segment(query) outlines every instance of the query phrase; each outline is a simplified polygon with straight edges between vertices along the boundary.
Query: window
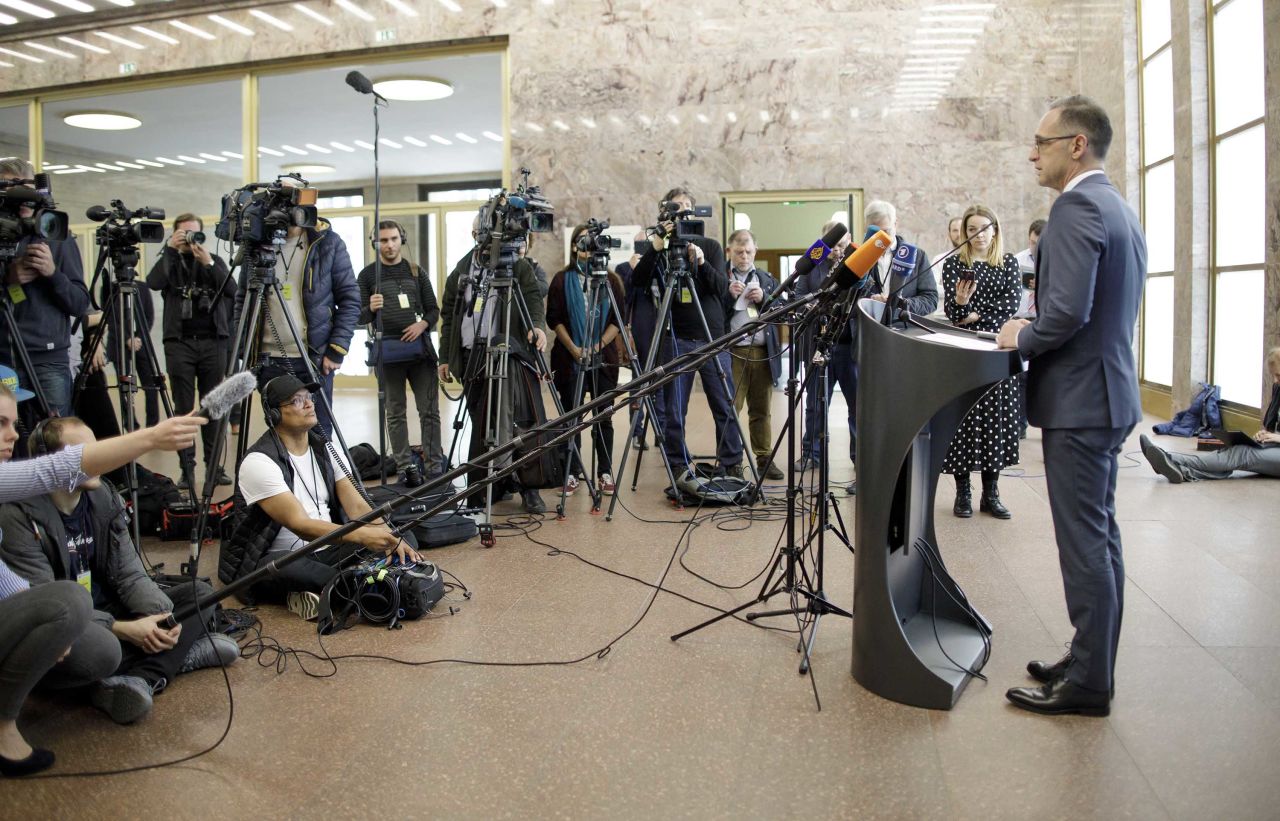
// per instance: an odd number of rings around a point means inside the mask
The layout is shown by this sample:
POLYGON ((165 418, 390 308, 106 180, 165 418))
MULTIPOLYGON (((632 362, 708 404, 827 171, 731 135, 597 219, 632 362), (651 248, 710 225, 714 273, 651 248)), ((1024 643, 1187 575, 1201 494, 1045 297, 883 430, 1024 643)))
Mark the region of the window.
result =
POLYGON ((1263 15, 1262 0, 1224 0, 1213 5, 1210 28, 1213 143, 1211 155, 1212 181, 1212 276, 1213 290, 1212 381, 1221 386, 1223 399, 1249 408, 1260 408, 1262 399, 1265 233, 1265 187, 1260 169, 1265 168, 1263 15))
POLYGON ((1170 23, 1170 0, 1142 0, 1140 50, 1144 61, 1139 75, 1142 126, 1140 132, 1142 167, 1141 173, 1142 217, 1148 245, 1148 269, 1141 318, 1142 380, 1156 385, 1171 386, 1173 381, 1172 352, 1173 347, 1175 242, 1174 113, 1173 75, 1170 23))

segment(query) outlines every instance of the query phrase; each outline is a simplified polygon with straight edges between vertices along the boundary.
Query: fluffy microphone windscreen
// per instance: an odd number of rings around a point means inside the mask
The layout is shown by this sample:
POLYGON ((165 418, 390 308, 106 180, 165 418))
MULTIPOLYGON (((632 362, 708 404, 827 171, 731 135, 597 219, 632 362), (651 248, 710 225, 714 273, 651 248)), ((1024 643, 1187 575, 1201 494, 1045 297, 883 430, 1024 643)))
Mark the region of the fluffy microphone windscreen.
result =
POLYGON ((251 372, 245 371, 230 376, 206 394, 202 399, 201 406, 197 413, 211 420, 220 419, 241 402, 252 395, 257 385, 257 379, 251 372))

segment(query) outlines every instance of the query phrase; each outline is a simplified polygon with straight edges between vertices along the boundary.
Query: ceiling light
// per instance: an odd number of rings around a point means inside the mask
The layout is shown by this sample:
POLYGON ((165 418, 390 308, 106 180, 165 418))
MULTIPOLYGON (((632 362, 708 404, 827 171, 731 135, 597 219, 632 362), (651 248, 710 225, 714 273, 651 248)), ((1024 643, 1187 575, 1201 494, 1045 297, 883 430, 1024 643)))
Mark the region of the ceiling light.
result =
POLYGON ((532 131, 538 133, 542 133, 546 130, 541 126, 532 122, 526 122, 526 126, 532 131))
POLYGON ((333 22, 326 16, 300 3, 293 3, 292 7, 296 10, 324 25, 328 26, 332 26, 333 22))
POLYGON ((594 119, 587 117, 579 117, 578 120, 584 127, 592 129, 599 127, 594 119))
POLYGON ((3 53, 26 60, 30 62, 41 63, 45 62, 43 59, 22 53, 11 49, 0 47, 0 53, 3 53))
POLYGON ((43 171, 52 171, 66 168, 69 166, 62 164, 45 164, 41 167, 43 171))
POLYGON ((770 115, 768 111, 763 109, 758 111, 758 115, 761 121, 767 123, 770 119, 770 115))
POLYGON ((150 160, 140 159, 136 159, 135 162, 145 166, 157 168, 163 168, 164 164, 156 162, 150 160))
POLYGON ((922 17, 920 21, 922 24, 945 23, 985 23, 988 19, 986 15, 976 14, 939 14, 935 15, 922 17))
POLYGON ((667 114, 667 118, 673 125, 679 125, 681 121, 678 116, 674 112, 670 112, 667 114))
POLYGON ((285 151, 301 156, 307 156, 308 152, 288 144, 283 144, 279 147, 285 151))
POLYGON ((507 0, 491 0, 494 6, 498 8, 507 8, 507 0))
POLYGON ((104 48, 65 36, 59 36, 57 39, 62 42, 66 43, 97 54, 110 54, 109 50, 104 48))
POLYGON ((976 44, 978 40, 971 38, 933 38, 919 37, 913 42, 919 46, 956 45, 964 45, 971 46, 976 44))
POLYGON ((404 142, 417 147, 428 147, 428 144, 418 138, 411 136, 406 136, 402 138, 404 142))
POLYGON ((228 162, 227 158, 225 157, 205 152, 200 152, 198 156, 210 161, 219 162, 228 162))
POLYGON ((482 132, 482 136, 492 141, 501 143, 503 139, 501 136, 491 131, 486 130, 482 132))
POLYGON ((404 77, 392 77, 375 81, 372 86, 375 92, 390 100, 405 101, 426 101, 442 99, 451 96, 454 90, 451 84, 443 80, 432 78, 404 77))
POLYGON ((181 161, 160 156, 156 156, 155 160, 166 165, 182 166, 186 164, 181 161))
POLYGON ((116 171, 121 171, 125 170, 122 167, 106 163, 99 162, 99 163, 94 164, 99 168, 107 170, 116 171))
POLYGON ((321 154, 328 154, 333 153, 331 149, 311 143, 304 144, 306 148, 321 154))
POLYGON ((145 48, 140 44, 136 42, 108 32, 98 31, 94 31, 93 34, 109 41, 117 43, 124 46, 138 50, 145 48))
POLYGON ((428 136, 431 140, 441 145, 447 146, 452 145, 452 141, 449 140, 439 135, 435 134, 432 134, 428 136))
POLYGON ((793 108, 790 112, 790 119, 794 122, 799 122, 800 118, 799 112, 793 108))
POLYGON ((21 12, 44 19, 50 19, 56 16, 56 13, 42 7, 20 0, 0 0, 0 4, 21 12))
POLYGON ((996 9, 996 4, 990 3, 965 3, 961 4, 936 4, 923 7, 923 12, 967 12, 990 11, 996 9))
POLYGON ((448 10, 455 13, 462 11, 461 6, 454 0, 438 0, 438 2, 448 10))
POLYGON ((934 25, 936 26, 920 28, 916 30, 916 34, 924 36, 945 35, 972 34, 982 34, 984 30, 982 27, 961 27, 949 25, 934 25))
POLYGON ((624 125, 622 119, 615 114, 610 114, 609 117, 610 121, 615 125, 620 126, 620 127, 624 125))
POLYGON ((133 31, 156 40, 172 45, 178 45, 180 41, 169 36, 153 30, 145 26, 138 25, 130 26, 133 31))
POLYGON ((358 147, 363 149, 372 151, 374 148, 373 144, 367 142, 362 140, 354 140, 354 145, 358 147))
POLYGON ((243 155, 237 152, 226 150, 219 152, 224 156, 232 159, 236 159, 238 160, 243 159, 243 155))
POLYGON ((18 18, 14 17, 11 15, 0 12, 0 24, 7 25, 12 25, 18 23, 18 18))
POLYGON ((739 120, 736 112, 730 111, 726 113, 726 119, 731 123, 735 123, 739 120))
POLYGON ((70 168, 68 169, 56 170, 52 172, 56 175, 75 174, 83 173, 89 169, 75 168, 70 168))
POLYGON ((355 149, 343 143, 335 141, 331 141, 329 144, 335 148, 342 151, 350 153, 355 151, 355 149))
POLYGON ((113 164, 134 170, 145 170, 144 166, 129 162, 117 160, 113 164))
POLYGON ((386 0, 387 4, 409 17, 418 17, 418 12, 402 0, 386 0))
POLYGON ((206 160, 184 154, 177 155, 178 159, 195 164, 205 164, 206 160))
POLYGON ((265 12, 258 9, 250 9, 248 13, 257 18, 280 30, 288 32, 293 31, 293 26, 265 12))
POLYGON ((288 173, 298 173, 306 175, 331 173, 335 171, 335 167, 331 165, 310 163, 305 163, 301 164, 293 164, 281 166, 281 171, 288 173))
POLYGON ((402 144, 387 138, 379 138, 378 142, 383 145, 395 149, 402 149, 402 144))
POLYGON ((216 40, 216 36, 204 30, 181 21, 171 19, 170 24, 174 27, 203 39, 211 41, 216 40))
POLYGON ((207 15, 208 19, 228 29, 245 36, 254 36, 255 31, 217 14, 207 15))
POLYGON ((931 54, 936 55, 968 55, 971 53, 971 49, 949 48, 942 48, 932 49, 931 54))
POLYGON ((117 6, 124 7, 131 7, 135 5, 134 0, 108 0, 112 3, 117 6))
POLYGON ((94 8, 81 0, 50 0, 54 3, 74 11, 82 12, 93 12, 94 8))
POLYGON ((31 48, 49 53, 69 59, 76 59, 77 55, 52 47, 31 41, 23 41, 25 45, 31 48))
MULTIPOLYGON (((456 132, 455 135, 457 139, 469 144, 477 144, 478 140, 463 132, 456 132)), ((590 123, 588 127, 595 127, 594 123, 590 123)))
POLYGON ((704 124, 710 124, 710 119, 704 114, 700 112, 696 114, 696 119, 700 122, 704 124))
POLYGON ((82 164, 77 164, 76 168, 81 170, 86 171, 97 173, 106 173, 106 170, 95 167, 82 164))
POLYGON ((76 112, 62 117, 64 123, 72 127, 99 130, 127 130, 137 128, 142 124, 141 120, 130 115, 110 112, 76 112))
POLYGON ((336 4, 351 14, 365 21, 372 22, 375 18, 350 0, 335 0, 336 4))
POLYGON ((284 153, 265 146, 258 146, 259 153, 277 157, 281 157, 285 156, 284 153))

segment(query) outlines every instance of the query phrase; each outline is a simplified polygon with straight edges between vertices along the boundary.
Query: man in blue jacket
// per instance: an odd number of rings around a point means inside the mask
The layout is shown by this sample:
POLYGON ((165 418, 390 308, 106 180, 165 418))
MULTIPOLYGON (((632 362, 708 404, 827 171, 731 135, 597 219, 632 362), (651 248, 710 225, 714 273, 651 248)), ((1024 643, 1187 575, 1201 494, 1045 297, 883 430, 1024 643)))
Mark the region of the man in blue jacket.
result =
MULTIPOLYGON (((89 312, 90 301, 84 278, 80 251, 74 239, 69 237, 63 241, 32 241, 20 243, 15 256, 8 266, 4 298, 12 301, 18 332, 36 374, 25 374, 7 328, 0 323, 0 362, 15 369, 24 384, 30 384, 32 376, 38 381, 51 412, 61 416, 70 415, 72 381, 68 358, 71 321, 89 312)), ((0 178, 8 180, 34 180, 34 169, 28 161, 14 158, 0 162, 0 178)), ((22 405, 22 414, 29 428, 34 426, 38 412, 33 402, 22 405)), ((30 217, 33 213, 29 207, 21 206, 19 216, 30 217)))
POLYGON ((1068 654, 1056 662, 1031 661, 1027 672, 1044 686, 1010 689, 1006 697, 1019 708, 1043 714, 1078 713, 1102 717, 1109 714, 1123 604, 1124 570, 1115 503, 1118 457, 1125 440, 1142 415, 1132 339, 1148 263, 1145 239, 1138 218, 1102 170, 1113 132, 1106 112, 1088 97, 1074 96, 1055 101, 1038 126, 1029 160, 1035 165, 1040 185, 1060 191, 1037 249, 1035 320, 1013 319, 998 334, 998 346, 1017 350, 1028 362, 1027 415, 1032 425, 1042 428, 1045 470, 1069 616, 1076 631, 1068 654))
MULTIPOLYGON (((303 356, 310 361, 319 373, 326 402, 317 402, 318 422, 328 435, 334 425, 329 413, 333 390, 333 376, 347 354, 360 313, 360 295, 348 252, 342 239, 326 220, 319 219, 315 228, 290 227, 285 243, 277 255, 276 274, 287 309, 299 331, 305 350, 301 350, 289 331, 289 324, 275 298, 265 300, 257 358, 252 363, 259 367, 259 387, 275 376, 290 372, 305 384, 311 382, 303 356)), ((235 324, 237 328, 248 281, 246 273, 242 273, 236 297, 235 324)))

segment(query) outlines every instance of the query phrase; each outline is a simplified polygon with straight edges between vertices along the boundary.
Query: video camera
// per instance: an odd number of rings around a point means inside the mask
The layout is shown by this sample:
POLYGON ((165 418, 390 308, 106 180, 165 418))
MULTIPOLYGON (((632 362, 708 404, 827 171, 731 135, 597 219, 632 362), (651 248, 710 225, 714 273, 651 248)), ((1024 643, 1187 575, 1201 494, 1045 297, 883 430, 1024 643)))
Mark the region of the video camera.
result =
POLYGON ((17 244, 23 240, 59 241, 67 239, 69 219, 66 213, 54 209, 55 203, 50 194, 49 178, 47 174, 36 174, 34 180, 0 180, 0 260, 11 259, 15 254, 17 244), (21 211, 28 207, 32 212, 30 216, 22 216, 21 211))
POLYGON ((158 243, 164 241, 164 224, 156 220, 164 220, 165 210, 145 206, 131 211, 119 199, 110 201, 110 207, 98 205, 92 206, 86 210, 86 217, 95 222, 103 222, 94 235, 98 245, 114 248, 129 248, 141 243, 158 243))
POLYGON ((317 214, 316 204, 318 192, 296 173, 278 176, 272 183, 252 183, 223 196, 221 214, 214 233, 219 239, 236 244, 282 244, 289 227, 312 228, 316 226, 317 214), (300 183, 300 187, 283 184, 286 177, 300 183))
POLYGON ((595 272, 607 273, 607 264, 611 250, 621 248, 621 239, 603 233, 611 226, 608 220, 597 220, 593 218, 586 223, 586 230, 578 236, 575 246, 577 251, 588 252, 592 255, 591 271, 595 272))
POLYGON ((674 201, 663 201, 660 206, 658 225, 651 229, 658 232, 665 223, 673 223, 673 228, 670 235, 665 238, 686 242, 693 238, 705 236, 705 221, 693 217, 708 218, 712 216, 711 206, 697 206, 687 209, 683 208, 681 203, 674 201))
POLYGON ((554 231, 554 207, 542 194, 540 187, 528 185, 530 169, 521 168, 522 182, 515 192, 509 193, 504 190, 490 198, 479 212, 479 227, 476 238, 480 265, 490 271, 514 266, 519 250, 526 244, 528 233, 546 233, 554 231))

